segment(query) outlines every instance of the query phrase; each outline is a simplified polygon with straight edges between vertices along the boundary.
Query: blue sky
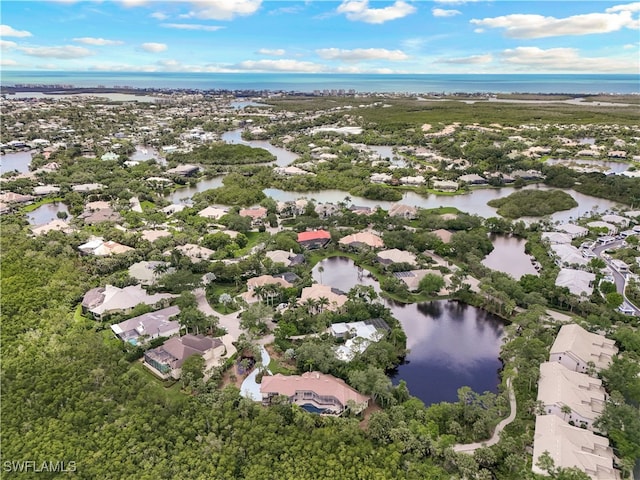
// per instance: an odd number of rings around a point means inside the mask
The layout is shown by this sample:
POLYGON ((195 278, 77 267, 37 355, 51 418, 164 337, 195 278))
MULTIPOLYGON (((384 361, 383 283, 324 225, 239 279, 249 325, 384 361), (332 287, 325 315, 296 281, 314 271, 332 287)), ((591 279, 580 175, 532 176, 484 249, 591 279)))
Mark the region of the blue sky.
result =
POLYGON ((169 1, 135 0, 109 1, 4 1, 0 3, 1 68, 10 70, 248 72, 402 73, 639 73, 640 19, 640 2, 454 0, 420 1, 322 0, 312 1, 226 0, 169 1))

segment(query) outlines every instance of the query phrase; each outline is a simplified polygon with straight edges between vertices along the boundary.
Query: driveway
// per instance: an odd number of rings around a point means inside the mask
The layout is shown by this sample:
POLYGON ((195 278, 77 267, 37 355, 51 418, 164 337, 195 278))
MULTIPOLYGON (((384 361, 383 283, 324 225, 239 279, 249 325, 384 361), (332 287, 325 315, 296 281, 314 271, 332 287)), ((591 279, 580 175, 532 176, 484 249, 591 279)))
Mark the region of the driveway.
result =
POLYGON ((239 310, 226 315, 222 315, 215 311, 209 304, 206 298, 205 292, 203 288, 198 288, 191 292, 195 295, 198 307, 200 311, 207 315, 212 315, 219 318, 219 325, 227 330, 227 333, 233 338, 233 342, 237 340, 243 331, 240 327, 239 315, 242 310, 239 310))
MULTIPOLYGON (((259 372, 258 368, 254 368, 252 372, 244 380, 241 386, 240 393, 243 397, 251 399, 255 401, 259 401, 263 398, 260 392, 260 384, 256 383, 256 378, 259 372)), ((267 368, 270 363, 270 357, 267 351, 263 345, 261 345, 261 361, 264 368, 267 368)), ((270 376, 271 372, 267 369, 266 371, 270 376)))

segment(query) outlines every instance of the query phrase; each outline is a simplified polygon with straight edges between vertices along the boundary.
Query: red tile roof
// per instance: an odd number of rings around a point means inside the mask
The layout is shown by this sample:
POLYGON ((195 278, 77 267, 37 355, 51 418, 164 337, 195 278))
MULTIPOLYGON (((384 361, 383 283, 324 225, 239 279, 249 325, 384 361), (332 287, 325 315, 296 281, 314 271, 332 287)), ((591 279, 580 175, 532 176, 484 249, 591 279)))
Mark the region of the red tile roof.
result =
POLYGON ((322 239, 329 239, 330 241, 331 236, 329 232, 322 230, 318 230, 316 231, 312 231, 302 232, 298 234, 297 242, 301 242, 322 239))

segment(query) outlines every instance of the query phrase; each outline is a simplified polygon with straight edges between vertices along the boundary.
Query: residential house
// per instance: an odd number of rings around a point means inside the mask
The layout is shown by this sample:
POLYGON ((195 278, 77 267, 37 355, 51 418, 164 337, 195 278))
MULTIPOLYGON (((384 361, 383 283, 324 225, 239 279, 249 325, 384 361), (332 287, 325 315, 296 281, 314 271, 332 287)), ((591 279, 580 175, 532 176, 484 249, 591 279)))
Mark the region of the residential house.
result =
POLYGON ((477 174, 464 174, 466 175, 462 175, 456 179, 460 182, 463 182, 469 185, 479 185, 488 184, 487 180, 483 177, 477 174))
POLYGON ((569 223, 565 223, 567 224, 562 224, 557 227, 557 231, 558 230, 567 234, 573 239, 581 237, 586 236, 589 232, 588 228, 583 227, 569 223))
POLYGON ((603 413, 607 396, 600 379, 594 378, 588 375, 570 370, 558 362, 546 362, 541 364, 537 399, 544 408, 546 415, 555 415, 576 426, 592 430, 594 421, 603 413))
POLYGON ((303 247, 310 250, 314 249, 323 248, 331 241, 331 237, 330 233, 324 230, 313 230, 315 231, 299 232, 297 239, 298 243, 303 247))
POLYGON ((263 207, 252 207, 254 208, 242 209, 239 212, 239 216, 251 218, 252 225, 262 225, 267 216, 267 209, 263 207))
POLYGON ((557 232, 543 232, 541 235, 541 239, 549 244, 571 244, 573 238, 569 234, 565 233, 557 232))
POLYGON ((108 202, 101 201, 97 202, 86 203, 83 213, 78 216, 78 218, 82 219, 85 224, 90 225, 105 222, 120 222, 122 218, 119 213, 112 208, 108 202))
POLYGON ((383 184, 391 182, 392 178, 393 178, 391 174, 383 173, 373 173, 370 177, 370 182, 376 184, 383 184))
POLYGON ((180 379, 182 371, 182 366, 185 360, 194 355, 199 355, 203 357, 205 362, 205 371, 223 364, 226 359, 226 349, 222 339, 216 338, 206 337, 202 335, 196 335, 188 334, 181 337, 173 337, 168 340, 161 346, 147 351, 144 355, 144 365, 161 378, 165 379, 169 378, 180 379))
POLYGON ((167 230, 143 230, 139 233, 141 234, 141 239, 145 240, 152 243, 159 239, 165 237, 169 237, 173 235, 167 230))
POLYGON ((100 237, 95 237, 91 236, 89 241, 83 244, 78 247, 81 253, 89 255, 100 256, 107 256, 125 253, 134 250, 133 248, 118 243, 114 241, 105 241, 100 237))
POLYGON ((304 262, 304 255, 300 254, 295 254, 291 251, 277 250, 265 252, 265 256, 270 259, 274 263, 280 263, 287 267, 294 265, 298 265, 304 262))
MULTIPOLYGON (((340 360, 345 361, 351 361, 356 354, 363 353, 372 342, 376 342, 383 338, 385 334, 385 329, 379 329, 374 325, 365 321, 357 321, 359 322, 338 323, 332 324, 328 330, 331 335, 337 338, 346 339, 345 343, 338 346, 335 350, 336 357, 340 360)), ((386 330, 389 329, 388 324, 386 330)))
POLYGON ((170 337, 179 333, 181 324, 176 320, 171 320, 181 312, 178 306, 171 306, 154 312, 150 312, 124 321, 120 323, 111 325, 111 329, 118 338, 135 346, 147 343, 151 340, 160 337, 170 337))
POLYGON ((564 268, 559 272, 555 282, 556 287, 567 287, 571 293, 582 298, 590 296, 593 292, 593 287, 595 280, 596 274, 580 270, 564 268))
POLYGON ((342 380, 329 375, 318 372, 307 372, 301 375, 285 376, 281 374, 263 377, 260 389, 263 405, 269 405, 277 396, 286 396, 290 403, 295 403, 305 410, 312 413, 339 415, 348 408, 354 413, 359 413, 369 406, 370 397, 361 394, 349 386, 342 380))
POLYGON ((81 184, 72 186, 72 191, 80 193, 87 193, 97 191, 102 189, 106 187, 102 184, 96 183, 90 183, 88 184, 81 184))
POLYGON ((185 177, 190 177, 195 175, 200 171, 200 167, 193 165, 186 164, 182 165, 178 165, 176 168, 168 169, 165 173, 169 175, 175 175, 185 177))
POLYGON ((210 206, 198 212, 198 216, 205 218, 217 220, 228 213, 228 209, 224 208, 220 208, 212 206, 210 206))
POLYGON ((340 212, 340 207, 337 206, 331 203, 323 203, 319 204, 315 207, 315 211, 319 216, 321 218, 327 218, 336 214, 340 212))
POLYGON ((458 182, 447 180, 434 180, 432 184, 434 190, 449 192, 454 192, 458 190, 459 186, 458 182))
POLYGON ((42 186, 37 186, 33 188, 33 194, 36 196, 44 196, 49 195, 56 194, 60 192, 60 187, 49 185, 44 185, 42 186))
MULTIPOLYGON (((194 244, 187 244, 175 247, 175 249, 183 255, 187 256, 192 262, 196 263, 204 260, 208 260, 216 251, 194 244)), ((172 251, 164 252, 164 255, 170 255, 172 251)))
POLYGON ((378 236, 369 232, 359 232, 354 234, 346 236, 339 240, 339 244, 343 246, 347 246, 357 248, 359 248, 363 246, 367 246, 371 248, 380 248, 384 247, 384 243, 382 239, 378 236))
POLYGON ((602 221, 612 224, 615 224, 616 226, 625 228, 629 225, 630 221, 629 219, 623 216, 612 214, 604 215, 601 218, 602 221))
POLYGON ((68 234, 74 231, 74 230, 69 224, 64 221, 60 219, 55 219, 50 222, 44 225, 31 227, 32 233, 36 236, 42 235, 47 233, 51 231, 61 231, 68 234))
POLYGON ((423 269, 418 269, 416 270, 407 271, 401 272, 394 272, 393 275, 400 280, 405 283, 409 291, 415 291, 419 290, 419 284, 422 279, 428 274, 434 274, 439 276, 443 276, 441 272, 437 270, 423 269))
POLYGON ((555 263, 560 267, 577 265, 582 266, 588 264, 589 260, 583 256, 582 252, 577 248, 569 244, 553 244, 549 247, 555 257, 555 263))
POLYGON ((415 266, 417 262, 416 255, 410 252, 404 251, 397 249, 391 249, 378 252, 376 256, 377 261, 385 265, 395 264, 399 263, 403 263, 415 266))
POLYGON ((26 204, 31 203, 35 198, 31 195, 25 195, 13 192, 2 192, 0 195, 0 202, 8 204, 26 204))
POLYGON ((416 207, 404 205, 399 203, 396 203, 391 206, 389 210, 388 215, 392 217, 401 217, 409 220, 417 217, 417 211, 416 207))
POLYGON ((613 340, 608 339, 601 335, 591 333, 585 330, 577 324, 569 324, 562 326, 551 348, 549 360, 560 363, 570 370, 584 373, 588 372, 591 366, 597 372, 608 367, 612 360, 612 357, 619 352, 613 340))
POLYGON ((137 280, 139 284, 147 286, 155 284, 162 275, 166 273, 173 273, 176 268, 170 268, 168 262, 156 261, 140 261, 130 266, 128 270, 129 276, 137 280))
POLYGON ((299 305, 303 305, 309 300, 313 300, 316 304, 313 309, 314 312, 319 313, 325 310, 336 311, 345 304, 348 299, 347 295, 343 292, 339 290, 326 285, 314 284, 309 287, 302 288, 301 296, 298 302, 299 305), (318 302, 327 302, 322 304, 318 302))
POLYGON ((438 229, 431 232, 429 233, 431 233, 440 239, 443 243, 447 244, 451 242, 453 235, 454 234, 450 231, 445 229, 438 229))
POLYGON ((416 186, 424 185, 426 181, 424 177, 425 176, 418 175, 420 176, 410 176, 400 177, 399 181, 401 185, 416 186))
POLYGON ((104 317, 112 314, 119 313, 127 314, 135 307, 140 304, 144 304, 154 308, 166 307, 173 297, 174 298, 178 295, 160 293, 150 294, 139 285, 129 286, 124 288, 120 288, 110 285, 91 289, 84 295, 82 303, 82 309, 85 314, 90 313, 96 320, 100 320, 104 317))
POLYGON ((607 438, 597 435, 590 431, 570 425, 554 415, 542 415, 536 417, 533 452, 532 471, 537 474, 548 475, 538 464, 541 457, 546 451, 553 461, 555 468, 576 468, 584 472, 593 480, 620 480, 620 474, 614 467, 615 456, 607 438))

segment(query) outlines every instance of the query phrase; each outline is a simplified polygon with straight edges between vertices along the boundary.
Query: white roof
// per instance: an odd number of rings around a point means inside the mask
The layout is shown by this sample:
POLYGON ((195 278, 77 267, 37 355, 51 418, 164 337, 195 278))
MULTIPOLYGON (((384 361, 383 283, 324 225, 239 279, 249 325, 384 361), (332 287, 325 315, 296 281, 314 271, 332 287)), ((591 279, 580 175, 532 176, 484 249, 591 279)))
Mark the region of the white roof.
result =
POLYGON ((572 237, 566 233, 556 232, 543 232, 541 236, 542 240, 544 240, 551 244, 570 244, 572 241, 572 237))
POLYGON ((129 286, 122 289, 111 285, 106 285, 104 292, 104 299, 101 304, 90 310, 94 314, 100 315, 106 312, 124 310, 132 308, 141 303, 149 305, 153 305, 164 299, 174 298, 177 295, 167 294, 153 294, 149 295, 140 285, 129 286))
POLYGON ((590 261, 582 255, 579 249, 571 245, 563 244, 552 244, 550 248, 558 258, 560 263, 570 265, 574 264, 581 265, 585 265, 590 261))
POLYGON ((603 215, 601 218, 602 221, 619 225, 627 226, 629 223, 629 219, 619 215, 609 214, 607 215, 603 215))
POLYGON ((532 471, 541 475, 547 473, 536 465, 540 456, 546 451, 552 458, 556 468, 566 468, 575 467, 588 474, 593 480, 616 480, 620 478, 618 472, 614 470, 613 465, 614 456, 607 438, 596 435, 592 432, 581 428, 572 426, 565 422, 555 415, 544 415, 536 417, 532 471))
POLYGON ((414 265, 416 264, 416 255, 410 252, 405 251, 393 248, 395 249, 392 249, 381 251, 377 253, 377 257, 383 260, 389 261, 393 263, 408 263, 414 265))
POLYGON ((561 269, 554 284, 559 287, 567 287, 572 294, 580 296, 584 293, 588 296, 592 294, 594 288, 590 285, 595 281, 595 274, 581 270, 567 269, 561 269))
POLYGON ((199 212, 198 211, 198 215, 205 218, 218 219, 227 214, 228 213, 228 209, 219 208, 211 206, 209 206, 199 212))
POLYGON ((588 229, 584 227, 577 225, 569 223, 565 223, 567 224, 562 224, 557 227, 558 230, 571 234, 578 235, 585 235, 588 233, 588 229))
POLYGON ((545 362, 540 365, 540 377, 538 385, 538 395, 537 400, 542 402, 545 406, 554 405, 558 406, 567 405, 577 414, 591 422, 601 415, 604 409, 606 394, 601 381, 586 374, 569 370, 563 365, 557 362, 545 362))
POLYGON ((593 361, 597 371, 607 367, 610 363, 613 355, 617 354, 618 350, 615 346, 615 342, 601 335, 588 332, 575 323, 562 326, 550 350, 550 354, 561 354, 570 352, 585 363, 593 361))

